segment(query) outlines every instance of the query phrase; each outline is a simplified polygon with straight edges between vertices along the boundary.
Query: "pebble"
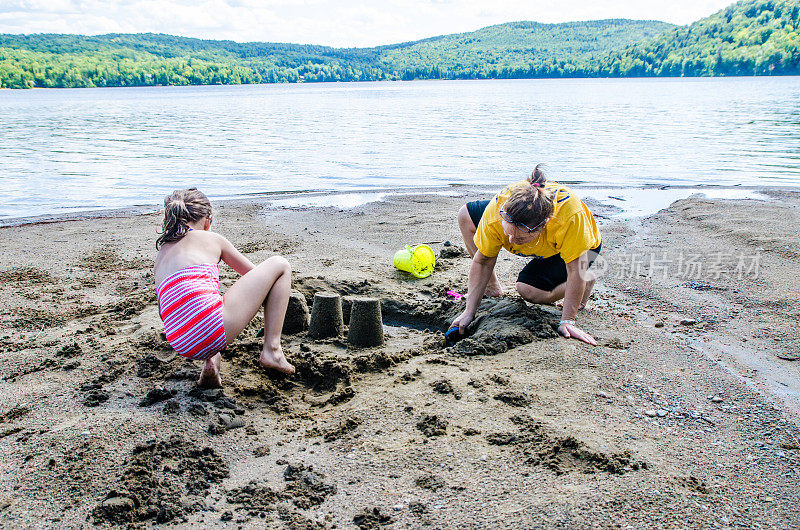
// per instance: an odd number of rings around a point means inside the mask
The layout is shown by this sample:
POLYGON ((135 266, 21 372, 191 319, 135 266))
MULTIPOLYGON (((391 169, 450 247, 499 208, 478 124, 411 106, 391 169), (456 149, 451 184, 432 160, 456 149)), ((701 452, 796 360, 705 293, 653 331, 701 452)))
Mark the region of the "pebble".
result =
POLYGON ((682 325, 688 326, 697 324, 699 322, 695 319, 688 318, 686 319, 682 319, 680 322, 681 326, 682 325))
POLYGON ((654 410, 647 410, 643 411, 643 414, 649 417, 655 417, 657 416, 657 412, 654 410))
POLYGON ((402 510, 403 509, 403 505, 402 504, 398 504, 394 506, 393 505, 393 510, 398 512, 402 510))
POLYGON ((488 460, 488 456, 486 455, 482 455, 480 458, 481 461, 486 461, 488 460))
POLYGON ((714 403, 720 403, 724 401, 724 400, 722 397, 718 396, 713 396, 710 400, 714 403))
POLYGON ((116 511, 122 512, 131 511, 134 509, 134 501, 127 497, 113 497, 105 500, 102 503, 103 506, 109 509, 112 513, 116 511))
POLYGON ((667 416, 668 412, 668 411, 663 409, 659 409, 656 413, 659 417, 663 417, 667 416))
POLYGON ((608 395, 604 392, 601 391, 600 393, 599 391, 597 395, 601 398, 608 398, 608 395))

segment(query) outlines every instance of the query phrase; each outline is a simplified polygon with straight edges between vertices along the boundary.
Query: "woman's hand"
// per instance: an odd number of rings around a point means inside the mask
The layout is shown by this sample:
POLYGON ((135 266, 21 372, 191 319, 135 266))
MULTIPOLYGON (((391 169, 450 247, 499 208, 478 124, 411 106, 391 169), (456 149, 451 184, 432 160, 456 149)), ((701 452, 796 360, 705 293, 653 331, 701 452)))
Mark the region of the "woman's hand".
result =
POLYGON ((462 335, 466 332, 466 328, 474 319, 474 313, 472 313, 466 310, 454 320, 449 328, 458 327, 459 329, 459 334, 462 335))
POLYGON ((563 321, 559 324, 558 331, 564 338, 574 338, 591 345, 596 346, 597 342, 593 337, 576 326, 574 322, 567 322, 563 321))

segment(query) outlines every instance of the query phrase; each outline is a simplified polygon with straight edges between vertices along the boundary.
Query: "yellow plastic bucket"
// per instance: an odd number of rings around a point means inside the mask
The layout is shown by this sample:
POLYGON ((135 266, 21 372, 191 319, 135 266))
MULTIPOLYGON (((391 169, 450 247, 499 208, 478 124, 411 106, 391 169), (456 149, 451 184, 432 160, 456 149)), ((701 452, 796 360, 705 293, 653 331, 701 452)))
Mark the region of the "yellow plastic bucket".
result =
POLYGON ((394 256, 394 264, 397 269, 408 272, 419 278, 424 278, 428 276, 433 272, 435 265, 435 256, 434 251, 428 246, 423 244, 413 247, 407 246, 403 249, 397 251, 394 256))

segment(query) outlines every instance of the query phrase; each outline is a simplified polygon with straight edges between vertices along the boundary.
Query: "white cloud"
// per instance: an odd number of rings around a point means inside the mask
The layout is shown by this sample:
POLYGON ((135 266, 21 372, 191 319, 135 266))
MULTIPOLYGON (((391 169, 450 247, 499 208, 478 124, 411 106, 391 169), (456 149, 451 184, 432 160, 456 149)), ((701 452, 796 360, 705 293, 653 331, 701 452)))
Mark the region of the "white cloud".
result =
POLYGON ((323 44, 335 46, 369 46, 406 41, 444 34, 464 32, 503 22, 527 20, 549 23, 610 18, 652 19, 685 24, 709 15, 729 4, 729 0, 674 0, 668 3, 661 0, 568 0, 558 3, 540 0, 499 0, 490 3, 485 0, 385 0, 379 4, 358 0, 148 0, 0 0, 0 33, 38 33, 47 32, 97 34, 116 32, 158 32, 199 38, 323 44))

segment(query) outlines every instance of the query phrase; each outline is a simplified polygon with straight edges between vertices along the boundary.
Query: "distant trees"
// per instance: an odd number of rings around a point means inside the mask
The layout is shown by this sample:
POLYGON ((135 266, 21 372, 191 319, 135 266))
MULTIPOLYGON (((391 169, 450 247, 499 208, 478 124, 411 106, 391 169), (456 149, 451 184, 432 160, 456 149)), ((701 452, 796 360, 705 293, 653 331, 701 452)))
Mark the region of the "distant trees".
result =
POLYGON ((92 37, 73 35, 0 35, 0 88, 137 86, 162 85, 273 83, 435 79, 474 79, 503 78, 776 75, 800 74, 800 0, 744 0, 690 26, 678 27, 655 21, 608 20, 558 24, 518 22, 493 26, 469 33, 436 37, 414 42, 364 49, 338 49, 321 46, 201 40, 157 34, 114 34, 92 37))
POLYGON ((799 75, 800 73, 798 50, 800 46, 800 4, 797 0, 791 1, 756 0, 748 2, 740 2, 687 27, 675 28, 657 37, 611 53, 600 63, 597 74, 623 77, 640 75, 663 76, 799 75))

